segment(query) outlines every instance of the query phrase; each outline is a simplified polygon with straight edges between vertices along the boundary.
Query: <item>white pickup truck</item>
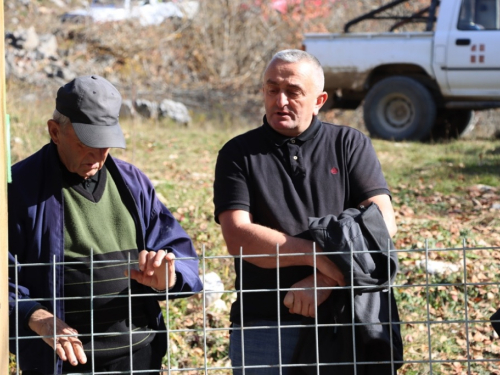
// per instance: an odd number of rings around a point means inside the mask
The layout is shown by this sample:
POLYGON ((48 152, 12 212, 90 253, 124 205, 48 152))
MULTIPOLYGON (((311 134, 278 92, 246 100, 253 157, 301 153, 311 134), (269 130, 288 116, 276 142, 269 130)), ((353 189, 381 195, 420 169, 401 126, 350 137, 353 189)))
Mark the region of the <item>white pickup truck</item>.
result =
POLYGON ((371 136, 384 139, 403 140, 427 140, 431 138, 459 137, 472 128, 473 111, 500 107, 500 0, 430 0, 426 7, 406 16, 387 14, 395 11, 396 7, 409 0, 395 0, 347 23, 344 27, 344 33, 311 33, 304 36, 304 49, 318 58, 325 71, 325 90, 330 96, 324 108, 356 109, 364 100, 363 108, 365 124, 371 136), (349 28, 365 20, 392 22, 389 32, 373 33, 350 33, 349 28), (419 22, 425 24, 425 31, 399 32, 394 30, 419 22))

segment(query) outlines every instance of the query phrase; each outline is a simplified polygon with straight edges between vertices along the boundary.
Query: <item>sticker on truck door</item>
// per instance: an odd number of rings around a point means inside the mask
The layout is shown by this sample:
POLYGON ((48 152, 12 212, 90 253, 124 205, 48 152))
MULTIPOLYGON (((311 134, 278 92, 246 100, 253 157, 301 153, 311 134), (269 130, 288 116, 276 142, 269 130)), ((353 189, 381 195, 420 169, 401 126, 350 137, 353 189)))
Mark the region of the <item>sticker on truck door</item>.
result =
POLYGON ((480 45, 473 44, 471 47, 471 53, 472 53, 470 57, 471 59, 471 63, 485 63, 485 44, 478 44, 480 45))

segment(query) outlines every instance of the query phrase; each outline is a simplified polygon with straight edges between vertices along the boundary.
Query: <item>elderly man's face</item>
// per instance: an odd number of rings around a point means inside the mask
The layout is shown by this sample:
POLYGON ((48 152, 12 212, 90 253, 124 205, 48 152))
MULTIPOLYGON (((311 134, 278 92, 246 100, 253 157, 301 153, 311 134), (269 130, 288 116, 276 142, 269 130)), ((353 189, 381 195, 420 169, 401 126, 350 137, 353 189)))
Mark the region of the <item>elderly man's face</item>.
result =
POLYGON ((273 129, 282 134, 291 137, 298 136, 308 128, 312 120, 313 116, 318 114, 319 110, 326 100, 327 94, 323 92, 319 92, 314 81, 315 76, 313 66, 308 62, 287 63, 276 59, 268 68, 265 73, 263 87, 264 101, 267 121, 273 129))
POLYGON ((70 172, 76 173, 85 179, 93 176, 102 168, 109 152, 109 148, 91 148, 81 143, 74 131, 73 127, 69 125, 62 127, 53 120, 49 120, 48 125, 50 134, 53 141, 57 145, 59 156, 62 162, 70 172))

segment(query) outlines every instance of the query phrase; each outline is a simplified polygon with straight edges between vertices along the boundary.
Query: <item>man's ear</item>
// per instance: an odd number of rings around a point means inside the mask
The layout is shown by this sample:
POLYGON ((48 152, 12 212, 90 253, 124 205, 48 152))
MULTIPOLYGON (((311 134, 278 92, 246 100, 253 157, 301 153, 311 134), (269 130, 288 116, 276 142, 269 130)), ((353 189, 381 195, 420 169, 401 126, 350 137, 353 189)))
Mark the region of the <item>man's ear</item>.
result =
POLYGON ((47 121, 48 131, 50 136, 52 140, 56 145, 59 144, 59 139, 61 131, 61 126, 55 121, 51 119, 47 121))
POLYGON ((319 111, 321 108, 325 103, 328 98, 328 94, 325 92, 321 92, 323 93, 319 94, 316 100, 316 102, 314 110, 314 115, 318 115, 319 111))

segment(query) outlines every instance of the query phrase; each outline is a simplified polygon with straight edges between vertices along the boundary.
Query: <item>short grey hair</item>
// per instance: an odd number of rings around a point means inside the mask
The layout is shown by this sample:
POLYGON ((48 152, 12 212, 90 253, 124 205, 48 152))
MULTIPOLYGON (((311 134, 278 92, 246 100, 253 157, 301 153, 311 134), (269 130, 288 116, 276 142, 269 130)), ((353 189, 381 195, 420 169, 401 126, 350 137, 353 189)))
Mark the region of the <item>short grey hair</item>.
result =
POLYGON ((265 72, 271 64, 277 60, 289 63, 307 62, 311 64, 314 70, 314 79, 318 93, 322 92, 324 89, 324 81, 325 81, 323 69, 318 59, 314 56, 305 51, 294 49, 288 49, 277 52, 272 58, 266 67, 265 72))
POLYGON ((71 125, 71 120, 66 116, 62 114, 56 109, 55 109, 52 116, 54 121, 58 123, 61 127, 66 127, 67 125, 71 125))

